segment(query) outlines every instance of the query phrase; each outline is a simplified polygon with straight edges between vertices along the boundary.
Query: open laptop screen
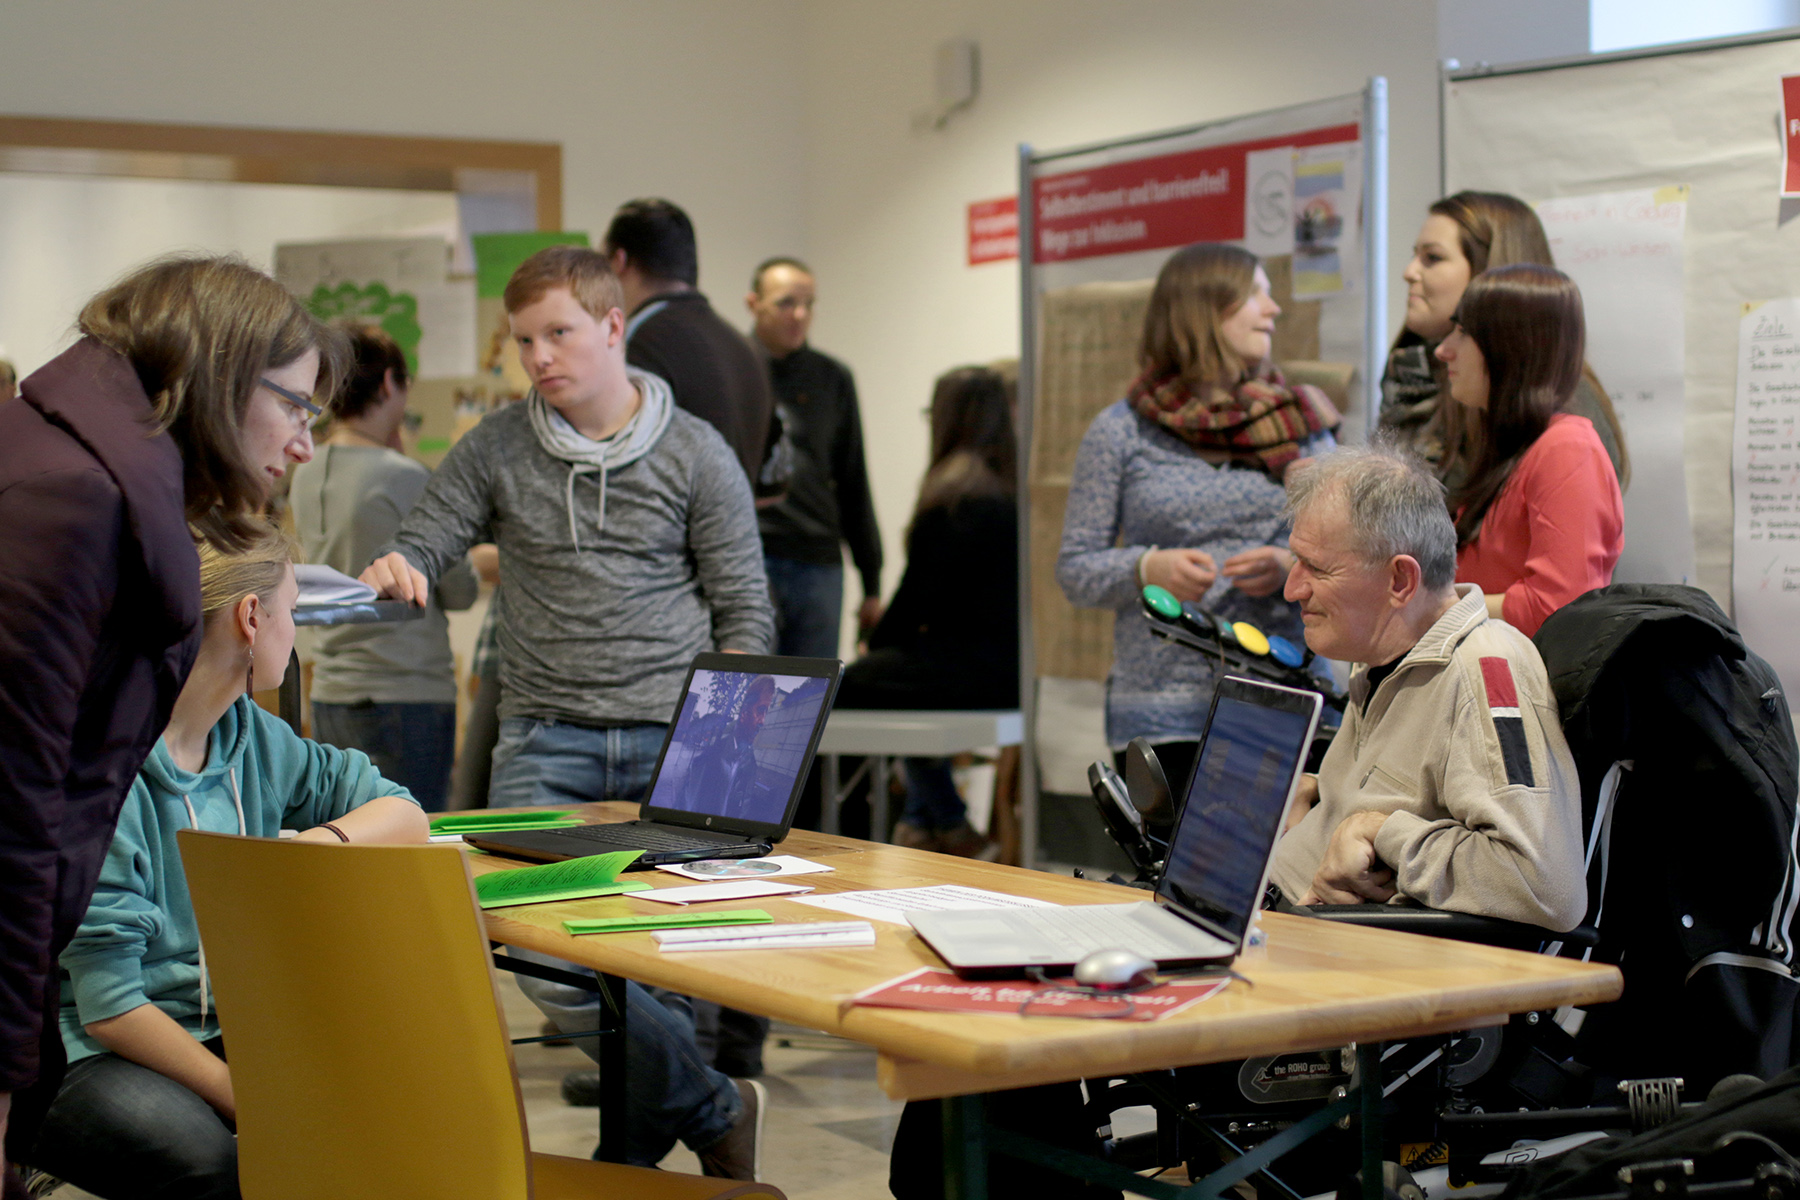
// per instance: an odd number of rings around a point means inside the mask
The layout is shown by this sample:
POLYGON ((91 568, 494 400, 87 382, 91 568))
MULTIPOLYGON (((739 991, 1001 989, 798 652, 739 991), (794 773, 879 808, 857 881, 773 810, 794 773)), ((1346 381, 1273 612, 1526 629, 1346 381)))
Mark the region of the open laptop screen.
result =
POLYGON ((648 806, 771 825, 783 823, 801 771, 807 763, 821 709, 831 692, 833 679, 827 676, 695 668, 662 757, 648 806))
POLYGON ((1257 905, 1270 854, 1298 771, 1303 764, 1318 711, 1318 697, 1291 690, 1229 678, 1220 681, 1207 732, 1172 839, 1159 894, 1235 937, 1241 936, 1257 905))

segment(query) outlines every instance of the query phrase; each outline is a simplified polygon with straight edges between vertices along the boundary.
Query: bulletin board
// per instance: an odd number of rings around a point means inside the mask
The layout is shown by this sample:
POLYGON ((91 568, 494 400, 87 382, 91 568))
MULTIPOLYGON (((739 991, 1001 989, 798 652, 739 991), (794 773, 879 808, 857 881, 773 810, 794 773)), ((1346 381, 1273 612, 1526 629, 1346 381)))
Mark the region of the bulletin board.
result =
MULTIPOLYGON (((1605 362, 1596 349, 1639 318, 1588 298, 1589 357, 1618 407, 1634 459, 1627 504, 1626 552, 1615 578, 1683 582, 1642 558, 1674 546, 1691 545, 1691 578, 1731 612, 1733 555, 1732 448, 1740 322, 1746 305, 1800 296, 1800 201, 1781 199, 1780 76, 1800 72, 1800 29, 1778 33, 1446 75, 1443 86, 1443 191, 1473 189, 1508 192, 1534 204, 1632 192, 1672 197, 1685 188, 1679 314, 1681 408, 1666 429, 1634 429, 1647 397, 1621 393, 1607 376, 1631 365, 1605 362), (1669 490, 1684 494, 1688 525, 1634 523, 1634 505, 1669 490), (1656 439, 1667 436, 1676 448, 1662 465, 1653 460, 1656 439)), ((1582 281, 1582 266, 1558 253, 1558 264, 1582 281)), ((1634 238, 1615 247, 1627 258, 1643 249, 1634 238)))
POLYGON ((1262 258, 1283 313, 1277 324, 1274 357, 1301 377, 1326 385, 1345 410, 1347 435, 1355 439, 1377 405, 1379 369, 1386 347, 1387 81, 1375 77, 1362 92, 1195 126, 1052 152, 1019 147, 1022 343, 1018 408, 1021 446, 1021 696, 1026 718, 1021 780, 1021 840, 1028 858, 1036 853, 1039 768, 1037 711, 1040 680, 1102 679, 1110 661, 1112 612, 1073 608, 1055 583, 1054 568, 1076 448, 1095 414, 1123 396, 1135 373, 1143 318, 1154 277, 1170 253, 1195 241, 1239 244, 1262 258))

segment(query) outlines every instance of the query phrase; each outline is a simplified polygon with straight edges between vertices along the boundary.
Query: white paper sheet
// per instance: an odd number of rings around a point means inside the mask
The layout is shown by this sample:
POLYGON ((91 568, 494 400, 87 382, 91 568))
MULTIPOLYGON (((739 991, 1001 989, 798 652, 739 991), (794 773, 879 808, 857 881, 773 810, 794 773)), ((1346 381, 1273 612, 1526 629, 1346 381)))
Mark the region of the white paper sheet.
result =
POLYGON ((299 592, 297 603, 304 605, 362 603, 376 600, 377 593, 372 587, 323 564, 296 564, 294 569, 299 592))
POLYGON ((859 917, 911 925, 905 914, 909 911, 933 911, 979 909, 1055 907, 1051 902, 956 885, 941 885, 928 887, 863 891, 796 898, 797 902, 842 912, 859 917))
POLYGON ((659 931, 653 935, 663 952, 873 946, 877 940, 874 928, 865 921, 790 923, 771 925, 705 927, 659 931))
POLYGON ((1684 239, 1688 189, 1674 186, 1553 199, 1537 204, 1557 265, 1581 287, 1587 323, 1587 357, 1611 398, 1625 432, 1631 467, 1630 484, 1624 495, 1625 546, 1613 575, 1616 582, 1691 582, 1696 568, 1687 501, 1685 450, 1684 239))
POLYGON ((1361 143, 1348 142, 1299 148, 1293 155, 1293 294, 1296 299, 1333 297, 1358 285, 1361 274, 1361 143))
POLYGON ((794 856, 784 855, 773 855, 760 858, 744 859, 712 859, 686 863, 660 865, 657 869, 684 877, 706 881, 713 881, 738 878, 753 879, 769 878, 834 871, 832 867, 794 856))
POLYGON ((449 243, 441 237, 408 237, 335 242, 278 244, 275 248, 275 276, 280 283, 326 319, 357 318, 383 325, 416 360, 419 378, 453 378, 473 375, 476 369, 476 299, 474 278, 448 279, 449 243))
POLYGON ((1294 151, 1291 146, 1246 153, 1245 190, 1244 248, 1261 257, 1292 254, 1294 245, 1293 202, 1294 172, 1294 151))
POLYGON ((1740 326, 1732 463, 1734 506, 1733 598, 1736 623, 1748 646, 1773 664, 1790 699, 1800 694, 1800 427, 1800 299, 1789 298, 1746 307, 1740 326))
POLYGON ((635 898, 676 905, 731 900, 738 900, 777 895, 792 895, 810 892, 814 889, 809 885, 787 884, 771 880, 746 880, 681 887, 660 888, 636 894, 635 898))

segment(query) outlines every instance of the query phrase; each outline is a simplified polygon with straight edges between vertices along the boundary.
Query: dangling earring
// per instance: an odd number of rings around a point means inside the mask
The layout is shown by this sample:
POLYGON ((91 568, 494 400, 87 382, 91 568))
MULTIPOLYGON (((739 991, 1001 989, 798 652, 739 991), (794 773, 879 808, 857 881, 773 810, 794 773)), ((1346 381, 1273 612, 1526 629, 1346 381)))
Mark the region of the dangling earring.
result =
POLYGON ((254 647, 253 642, 247 649, 246 685, 245 696, 253 696, 254 688, 254 647))

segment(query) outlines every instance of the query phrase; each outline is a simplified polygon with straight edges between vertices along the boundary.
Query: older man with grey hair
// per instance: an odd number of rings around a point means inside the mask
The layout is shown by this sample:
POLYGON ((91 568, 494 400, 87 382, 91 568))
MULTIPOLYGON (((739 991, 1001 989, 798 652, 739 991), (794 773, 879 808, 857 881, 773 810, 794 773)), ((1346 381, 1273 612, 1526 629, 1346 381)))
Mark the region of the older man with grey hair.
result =
POLYGON ((1337 450, 1290 472, 1291 550, 1295 557, 1284 595, 1300 607, 1309 646, 1320 655, 1360 665, 1350 678, 1348 711, 1316 777, 1304 779, 1290 825, 1276 851, 1271 878, 1288 898, 1300 904, 1383 902, 1405 897, 1429 906, 1520 921, 1563 932, 1578 924, 1585 910, 1579 783, 1542 662, 1529 638, 1489 615, 1479 588, 1455 584, 1456 539, 1441 485, 1418 460, 1382 447, 1337 450))

